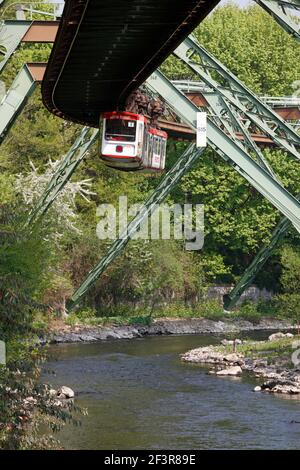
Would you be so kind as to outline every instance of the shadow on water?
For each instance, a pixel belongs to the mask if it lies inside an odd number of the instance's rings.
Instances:
[[[142,339],[111,341],[89,344],[74,344],[51,346],[50,357],[46,367],[55,371],[55,376],[44,375],[43,379],[55,386],[68,385],[76,391],[78,405],[88,408],[89,414],[81,419],[83,425],[77,428],[67,425],[58,436],[65,448],[74,449],[271,449],[300,449],[300,401],[285,400],[267,394],[253,393],[253,388],[256,383],[253,377],[233,378],[224,378],[208,375],[205,367],[180,362],[180,354],[192,348],[221,342],[219,336],[187,335],[183,336],[150,337]],[[260,332],[243,335],[262,339],[271,333]]]

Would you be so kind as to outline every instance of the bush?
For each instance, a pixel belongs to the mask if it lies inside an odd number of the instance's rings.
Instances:
[[[300,321],[300,294],[296,293],[288,293],[284,294],[281,294],[275,297],[280,311],[280,316],[283,318],[287,318],[292,320],[294,324],[298,324]]]
[[[258,311],[257,306],[258,305],[253,303],[247,302],[246,301],[236,313],[232,314],[234,318],[242,320],[245,320],[255,324],[259,323],[262,317],[262,314]]]

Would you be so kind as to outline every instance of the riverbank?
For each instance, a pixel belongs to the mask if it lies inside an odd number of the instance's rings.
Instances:
[[[157,449],[247,449],[295,449],[300,447],[300,425],[291,423],[300,421],[300,405],[297,399],[279,399],[270,394],[251,392],[260,381],[246,372],[243,378],[224,379],[207,373],[209,368],[181,362],[180,356],[190,349],[220,344],[222,338],[217,335],[181,335],[155,336],[127,341],[103,341],[49,346],[49,360],[44,366],[43,381],[51,381],[51,387],[58,390],[63,384],[75,390],[75,404],[89,410],[89,414],[81,418],[81,425],[77,433],[68,423],[57,436],[63,448],[80,450]],[[255,332],[250,335],[253,340],[268,337],[265,333]],[[48,370],[54,372],[49,376]]]
[[[115,339],[128,339],[139,338],[147,336],[164,335],[213,334],[237,334],[240,332],[266,330],[290,330],[294,328],[290,321],[262,318],[258,323],[254,323],[244,320],[230,320],[216,321],[203,318],[179,319],[161,318],[152,320],[151,325],[139,324],[117,326],[113,324],[105,326],[93,326],[81,324],[68,325],[63,322],[57,322],[53,324],[47,338],[48,341],[53,344],[62,343],[70,343],[93,342]]]
[[[253,389],[256,392],[264,391],[270,393],[289,395],[296,395],[300,397],[300,363],[297,345],[300,344],[300,336],[295,336],[290,333],[285,333],[279,332],[271,335],[266,341],[261,341],[223,340],[220,345],[204,347],[193,349],[187,352],[181,356],[182,361],[186,362],[211,366],[210,373],[220,376],[241,376],[245,373],[254,374],[256,378],[265,379]]]

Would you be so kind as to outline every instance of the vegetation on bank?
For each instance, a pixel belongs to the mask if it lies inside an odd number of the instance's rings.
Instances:
[[[44,356],[35,345],[35,338],[64,310],[65,302],[84,279],[87,273],[104,254],[110,242],[96,238],[96,207],[102,203],[118,203],[119,196],[127,195],[129,205],[145,201],[160,180],[156,175],[128,174],[106,168],[97,156],[98,148],[94,146],[70,182],[38,226],[26,228],[24,222],[46,184],[45,173],[50,177],[53,172],[53,162],[62,158],[80,132],[80,127],[50,115],[42,105],[40,92],[37,88],[0,148],[0,339],[7,343],[7,366],[0,366],[0,448],[43,448],[54,445],[53,439],[38,435],[39,423],[48,424],[53,432],[67,420],[72,419],[72,409],[59,410],[49,395],[49,387],[39,384],[40,369]],[[165,202],[182,204],[188,202],[205,204],[205,248],[198,252],[186,252],[181,241],[131,241],[124,252],[106,271],[83,300],[78,311],[68,317],[67,322],[92,324],[149,322],[158,316],[224,318],[224,311],[217,303],[205,301],[206,289],[212,284],[234,283],[252,260],[262,243],[267,242],[281,215],[238,174],[208,148],[201,159],[174,190]],[[289,95],[294,92],[293,83],[300,78],[300,46],[256,5],[242,10],[231,4],[216,10],[195,32],[197,39],[245,82],[253,91],[266,95]],[[287,317],[296,322],[300,314],[300,271],[299,236],[293,228],[282,246],[278,248],[256,280],[257,284],[275,292],[275,297],[270,304],[246,305],[226,318],[242,318],[257,322],[261,316]],[[51,45],[33,45],[23,44],[0,76],[8,88],[24,62],[44,62],[49,56]],[[299,164],[277,149],[264,149],[265,158],[270,161],[287,188],[295,194],[300,192]],[[172,79],[196,78],[172,56],[163,65],[164,72]],[[171,166],[186,147],[186,143],[169,140],[167,168]]]
[[[237,353],[243,354],[244,357],[254,359],[267,360],[269,365],[275,364],[279,364],[278,360],[280,359],[280,365],[288,368],[293,367],[292,356],[295,351],[295,344],[300,344],[300,335],[296,335],[291,338],[279,338],[271,340],[259,341],[255,341],[251,340],[245,341],[241,344],[237,344],[234,348]],[[230,353],[234,350],[232,345],[219,345],[214,348],[219,352],[224,353]]]
[[[72,312],[68,316],[65,320],[66,324],[72,326],[105,326],[144,325],[151,325],[154,320],[165,319],[207,319],[215,321],[221,321],[232,322],[242,320],[257,324],[266,319],[286,320],[292,324],[297,325],[300,317],[293,312],[290,315],[290,307],[287,311],[282,307],[282,303],[276,299],[266,302],[259,302],[255,304],[251,302],[246,302],[232,312],[226,312],[217,300],[204,301],[193,307],[184,305],[183,303],[171,304],[153,310],[148,307],[138,308],[135,310],[129,307],[117,308],[108,312],[98,315],[96,310],[88,308]]]

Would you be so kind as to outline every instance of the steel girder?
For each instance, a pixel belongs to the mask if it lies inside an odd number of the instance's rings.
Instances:
[[[128,225],[125,230],[115,242],[113,242],[105,256],[100,261],[89,273],[87,277],[71,298],[68,304],[68,310],[72,309],[79,301],[81,298],[96,281],[98,278],[110,264],[119,254],[142,225],[146,218],[154,212],[158,204],[161,204],[170,192],[176,185],[184,174],[192,167],[203,151],[203,148],[196,148],[195,144],[191,144],[188,148],[178,159],[172,168],[168,171],[138,214],[134,218]]]
[[[62,161],[36,205],[31,212],[26,225],[30,225],[36,222],[48,209],[70,178],[80,163],[85,157],[91,146],[95,141],[99,134],[99,130],[86,127],[84,127],[76,140]]]
[[[300,161],[300,154],[296,146],[300,147],[300,137],[291,126],[284,121],[280,116],[252,92],[232,73],[220,62],[200,45],[194,37],[190,36],[173,52],[197,74],[210,90],[204,89],[203,95],[212,109],[212,119],[229,133],[234,141],[248,151],[252,152],[261,165],[274,175],[269,163],[265,159],[262,153],[253,140],[251,134],[261,133],[270,137],[276,144]],[[238,135],[243,135],[243,140],[238,139]],[[210,75],[214,72],[214,78]]]
[[[25,21],[9,20],[4,22],[0,22],[0,46],[1,44],[0,53],[0,59],[2,59],[0,62],[0,72],[2,71],[7,63],[11,56],[15,51],[18,47],[23,37],[28,30],[32,22],[30,21]]]
[[[28,99],[36,87],[37,83],[31,73],[27,65],[24,65],[20,72],[19,72],[9,90],[0,103],[0,145],[10,128],[25,105]]]
[[[290,126],[246,87],[227,69],[201,46],[197,42],[194,38],[189,37],[174,53],[196,72],[210,89],[204,89],[203,94],[214,114],[215,119],[219,120],[235,141],[238,131],[244,136],[243,145],[246,151],[252,151],[251,155],[256,155],[256,159],[272,176],[278,180],[270,165],[264,158],[260,150],[252,139],[248,130],[252,123],[271,138],[274,142],[293,156],[300,160],[298,149],[300,138],[292,127]],[[269,244],[265,244],[260,250],[235,287],[228,295],[224,296],[224,307],[228,309],[232,308],[266,262],[272,254],[276,246],[284,237],[292,225],[290,221],[284,217],[280,222],[273,233]],[[218,82],[211,77],[211,70],[215,72],[214,77],[218,76],[222,82]],[[194,53],[200,59],[199,63],[194,60]],[[246,117],[246,124],[242,121]]]
[[[255,188],[292,222],[299,232],[300,230],[300,205],[296,198],[289,193],[286,189],[263,168],[239,145],[226,133],[208,116],[207,129],[207,136],[209,145],[225,160],[235,169]],[[175,113],[180,117],[196,131],[196,113],[200,110],[173,85],[161,72],[156,71],[146,82],[150,89],[161,96]]]
[[[294,0],[290,1],[282,0],[253,0],[272,16],[283,29],[290,34],[300,43],[300,22],[297,21],[297,19],[292,17],[293,12],[298,13],[300,12],[300,0]]]

